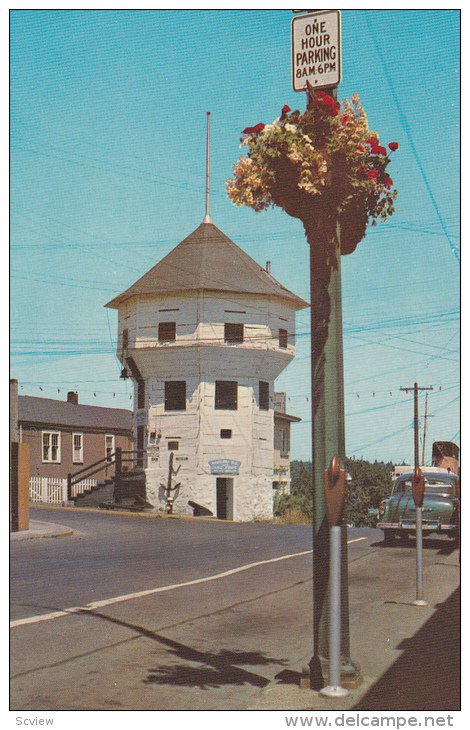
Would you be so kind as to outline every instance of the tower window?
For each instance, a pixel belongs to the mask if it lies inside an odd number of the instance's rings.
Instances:
[[[259,410],[269,410],[269,382],[259,381]]]
[[[224,328],[224,337],[226,343],[243,343],[244,339],[244,324],[225,323]]]
[[[158,338],[159,342],[171,342],[176,340],[176,322],[160,322],[158,325]]]
[[[216,381],[215,386],[215,409],[222,410],[237,410],[238,402],[238,383],[235,381]]]
[[[165,381],[165,411],[173,411],[186,410],[186,381]]]
[[[220,438],[223,439],[231,439],[232,437],[232,430],[230,429],[221,429],[220,434]]]
[[[284,349],[287,348],[288,344],[288,333],[286,329],[279,328],[279,347]]]
[[[179,442],[177,441],[168,441],[168,450],[171,451],[175,451],[179,450]]]

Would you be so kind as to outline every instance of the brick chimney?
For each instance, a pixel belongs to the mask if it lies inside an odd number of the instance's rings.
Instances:
[[[67,402],[76,405],[78,405],[78,392],[70,391],[67,394]]]

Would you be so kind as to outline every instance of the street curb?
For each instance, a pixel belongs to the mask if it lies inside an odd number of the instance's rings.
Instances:
[[[76,512],[95,513],[105,515],[118,515],[158,519],[191,521],[202,522],[208,522],[220,524],[246,524],[237,521],[229,520],[222,520],[215,517],[195,517],[191,515],[179,515],[175,514],[169,515],[161,513],[154,513],[107,509],[96,508],[92,507],[88,508],[84,507],[69,507],[61,505],[43,504],[30,505],[30,509],[48,509]],[[275,524],[268,521],[267,524]],[[257,523],[262,525],[262,522]]]
[[[74,529],[66,526],[49,523],[31,521],[29,530],[27,530],[10,533],[10,541],[15,542],[43,538],[55,538],[74,534]]]

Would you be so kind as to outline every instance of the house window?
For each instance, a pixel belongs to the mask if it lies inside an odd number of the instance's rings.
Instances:
[[[231,439],[232,437],[232,430],[230,429],[221,429],[220,434],[220,438],[223,439]]]
[[[115,436],[110,434],[106,434],[105,437],[105,456],[108,461],[110,461],[113,454],[114,454],[115,450]]]
[[[179,442],[177,441],[168,441],[168,450],[171,451],[175,451],[179,450]]]
[[[175,341],[176,337],[176,322],[160,322],[158,325],[158,338],[159,342],[170,342]]]
[[[72,433],[73,447],[73,463],[83,463],[83,433]]]
[[[287,429],[284,428],[280,430],[280,449],[281,453],[287,453],[289,449]]]
[[[264,381],[259,381],[259,410],[269,410],[269,383]]]
[[[240,324],[226,323],[224,326],[224,338],[226,343],[243,343],[244,339],[244,325]]]
[[[215,386],[215,409],[222,410],[237,410],[238,400],[237,396],[238,394],[238,383],[235,381],[216,381]]]
[[[182,411],[186,410],[186,381],[165,381],[165,411]]]
[[[61,459],[60,446],[60,432],[42,432],[42,461],[52,463],[60,463]]]
[[[286,329],[279,328],[279,347],[284,349],[287,348],[288,344],[288,333]]]

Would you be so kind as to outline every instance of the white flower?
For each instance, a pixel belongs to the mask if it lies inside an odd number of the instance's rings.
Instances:
[[[293,125],[288,123],[288,124],[285,125],[285,130],[291,133],[295,133],[297,132],[297,128]]]

